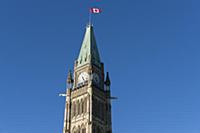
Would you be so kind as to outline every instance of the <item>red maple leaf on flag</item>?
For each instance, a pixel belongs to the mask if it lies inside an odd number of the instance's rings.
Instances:
[[[90,8],[90,12],[93,13],[97,14],[102,12],[103,11],[99,8],[93,7],[94,8]]]

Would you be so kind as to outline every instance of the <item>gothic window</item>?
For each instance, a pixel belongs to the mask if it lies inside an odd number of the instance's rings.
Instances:
[[[100,127],[97,128],[97,133],[101,133]]]
[[[82,131],[82,133],[86,133],[86,128],[83,128]]]
[[[75,116],[76,108],[75,102],[73,102],[72,105],[72,117],[74,117]]]
[[[83,108],[83,113],[85,113],[85,97],[83,100],[82,110]]]
[[[92,106],[93,110],[93,115],[96,117],[100,116],[99,115],[99,109],[98,100],[96,100],[93,96],[93,108]]]
[[[75,126],[72,131],[72,133],[76,133],[76,131]]]
[[[81,102],[81,115],[84,111],[84,103],[82,99]]]
[[[96,104],[97,108],[96,106],[97,110],[97,117],[100,118],[100,114],[101,112],[100,107],[100,103],[97,99],[96,101],[97,105]]]
[[[101,119],[104,120],[104,105],[105,104],[101,103]]]
[[[76,116],[77,107],[75,106],[77,105],[75,101],[74,104],[74,116]]]
[[[71,107],[71,117],[73,117],[73,110],[74,106],[72,102]]]
[[[96,127],[97,126],[93,125],[92,130],[93,133],[96,133]]]
[[[81,133],[81,130],[80,125],[77,130],[77,133]]]
[[[87,98],[85,98],[84,101],[84,113],[88,112],[87,111]]]
[[[78,100],[78,116],[80,113],[80,102]]]
[[[77,115],[76,114],[76,102],[74,102],[73,106],[74,104],[73,116]]]
[[[102,120],[105,120],[105,116],[104,118],[105,114],[105,107],[103,103],[102,106],[102,117],[103,115]]]
[[[76,111],[75,115],[77,116],[78,115],[78,111],[79,107],[78,100],[76,103]]]
[[[102,119],[102,104],[103,103],[99,102],[99,108],[100,106],[99,112],[100,110],[99,114],[99,118]]]

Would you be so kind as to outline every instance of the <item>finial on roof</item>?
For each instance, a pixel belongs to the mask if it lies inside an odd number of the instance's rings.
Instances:
[[[107,71],[106,75],[106,79],[105,84],[106,86],[110,86],[111,84],[109,76],[109,73]]]
[[[71,70],[69,70],[67,80],[68,85],[69,84],[73,83],[73,80]]]

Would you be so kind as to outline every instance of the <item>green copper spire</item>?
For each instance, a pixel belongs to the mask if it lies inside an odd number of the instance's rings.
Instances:
[[[95,37],[94,35],[93,26],[89,25],[86,28],[85,36],[84,37],[80,51],[77,62],[77,66],[81,66],[85,64],[90,63],[95,65],[100,66],[100,58],[98,50],[96,43]]]

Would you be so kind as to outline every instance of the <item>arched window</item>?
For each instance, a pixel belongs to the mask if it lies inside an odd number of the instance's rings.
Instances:
[[[83,128],[82,131],[82,133],[86,133],[86,128]]]
[[[84,111],[84,103],[82,99],[81,100],[81,115]]]
[[[102,103],[102,119],[104,122],[105,118],[105,106],[104,105],[106,104]]]
[[[76,112],[76,105],[74,101],[72,104],[72,117],[74,117]]]
[[[74,106],[72,102],[71,107],[71,117],[73,117],[73,113],[74,109],[73,111]]]
[[[76,133],[76,129],[77,128],[73,127],[72,133]]]
[[[87,111],[87,98],[85,98],[84,101],[84,113],[88,112]]]
[[[101,101],[101,119],[104,120],[104,105]]]
[[[78,114],[79,104],[77,100],[76,103],[76,111],[75,115],[77,116]]]
[[[79,116],[80,112],[80,101],[78,101],[78,113],[77,113]]]
[[[80,125],[77,130],[77,133],[81,133],[81,130]]]
[[[92,132],[95,133],[96,133],[96,126],[94,124],[92,127]]]
[[[101,105],[99,101],[97,100],[96,99],[97,106],[96,104],[97,108],[97,117],[100,118],[101,114]]]
[[[99,126],[97,129],[97,133],[101,133],[101,130]]]

